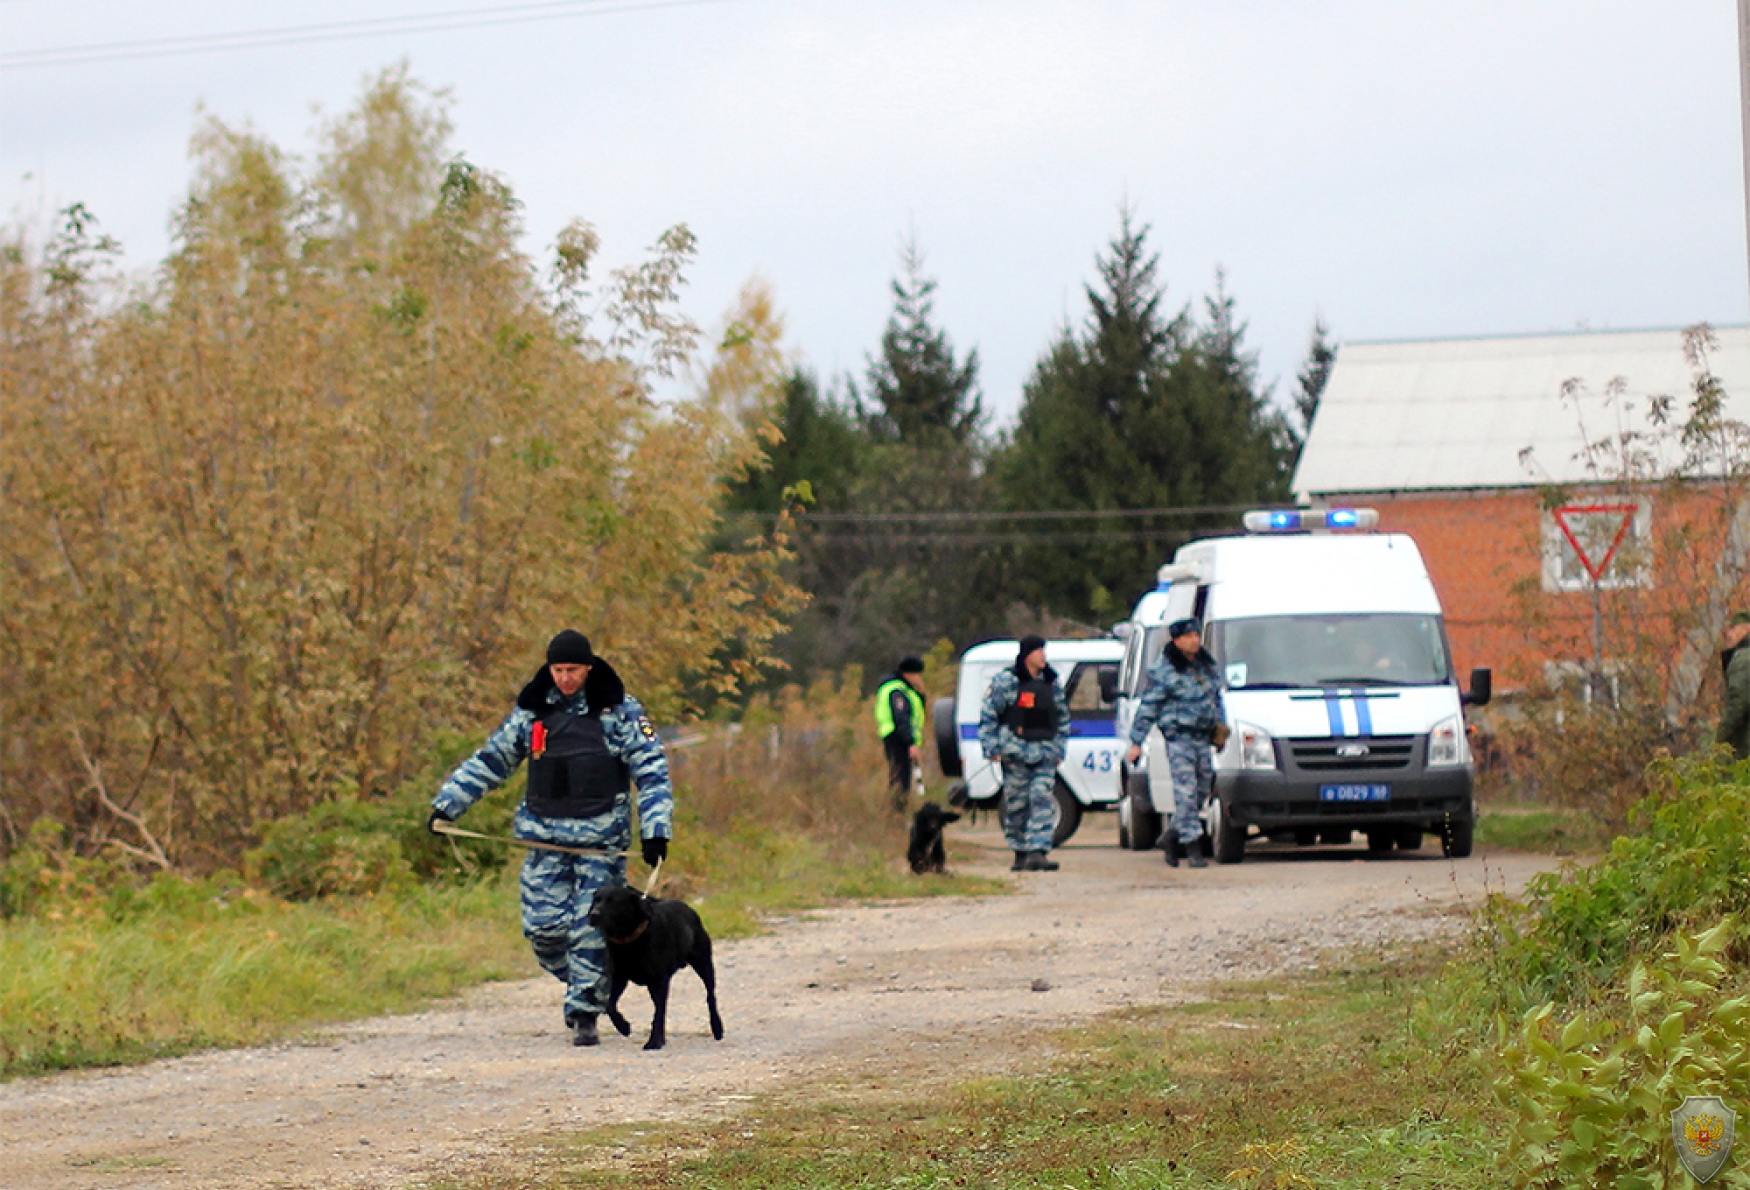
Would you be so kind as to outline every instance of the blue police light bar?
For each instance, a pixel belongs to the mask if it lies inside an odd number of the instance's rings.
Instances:
[[[1378,515],[1375,509],[1336,508],[1303,510],[1256,510],[1245,513],[1243,523],[1246,532],[1254,534],[1323,532],[1338,531],[1365,531],[1373,529],[1377,525]]]

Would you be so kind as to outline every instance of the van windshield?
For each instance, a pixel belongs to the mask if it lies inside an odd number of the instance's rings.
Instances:
[[[1209,647],[1219,662],[1229,688],[1291,688],[1440,685],[1450,682],[1450,666],[1439,616],[1412,614],[1352,614],[1266,617],[1221,621],[1211,625]]]

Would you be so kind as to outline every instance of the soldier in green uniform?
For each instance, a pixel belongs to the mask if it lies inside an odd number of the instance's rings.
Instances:
[[[1740,611],[1734,615],[1725,635],[1726,649],[1721,659],[1726,675],[1721,719],[1716,735],[1716,742],[1730,746],[1739,760],[1750,758],[1750,611]]]

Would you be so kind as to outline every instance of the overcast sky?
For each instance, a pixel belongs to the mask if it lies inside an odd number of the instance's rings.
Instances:
[[[163,257],[168,216],[189,182],[186,148],[198,105],[304,153],[317,106],[332,113],[349,106],[363,77],[405,57],[420,81],[453,89],[456,149],[507,178],[525,204],[530,250],[544,254],[567,219],[582,215],[602,231],[610,264],[636,259],[666,225],[688,222],[701,242],[687,302],[700,322],[713,322],[752,274],[774,286],[798,357],[827,375],[861,370],[886,320],[900,241],[913,228],[939,286],[938,315],[959,349],[978,347],[987,402],[1007,421],[1033,364],[1058,329],[1086,317],[1083,288],[1126,200],[1151,228],[1172,305],[1201,300],[1223,268],[1266,379],[1287,395],[1316,315],[1344,341],[1746,322],[1749,305],[1734,4],[1729,0],[1206,0],[1191,2],[735,0],[650,6],[650,0],[602,0],[621,11],[221,52],[21,69],[8,64],[25,51],[493,8],[496,0],[257,0],[249,5],[138,0],[0,0],[0,199],[13,217],[40,223],[67,201],[84,201],[142,269]]]

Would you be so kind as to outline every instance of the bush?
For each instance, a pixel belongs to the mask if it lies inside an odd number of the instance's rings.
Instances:
[[[1701,929],[1725,916],[1750,912],[1750,763],[1724,764],[1717,755],[1658,761],[1648,772],[1653,791],[1631,812],[1632,835],[1617,838],[1606,856],[1588,867],[1543,874],[1530,881],[1523,905],[1497,896],[1479,917],[1477,957],[1500,1007],[1512,1012],[1548,998],[1586,999],[1611,993],[1609,986],[1635,958],[1661,953],[1677,929]]]
[[[1722,956],[1740,933],[1736,919],[1727,918],[1702,934],[1677,937],[1675,949],[1651,966],[1637,964],[1627,983],[1627,1014],[1578,1014],[1558,1027],[1555,1002],[1528,1011],[1515,1029],[1504,1015],[1497,1021],[1504,1070],[1494,1087],[1500,1101],[1515,1113],[1511,1144],[1505,1154],[1517,1187],[1559,1187],[1592,1190],[1662,1190],[1690,1183],[1676,1168],[1669,1115],[1690,1095],[1716,1095],[1734,1101],[1750,1074],[1750,996],[1727,997]],[[1750,1187],[1750,1170],[1741,1167],[1724,1171],[1722,1186]]]

